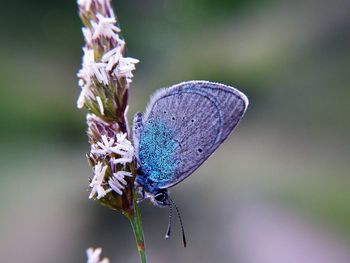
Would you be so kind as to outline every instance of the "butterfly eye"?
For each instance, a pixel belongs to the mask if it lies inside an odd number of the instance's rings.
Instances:
[[[156,201],[161,202],[165,201],[166,197],[166,194],[162,192],[161,193],[157,193],[154,197]]]

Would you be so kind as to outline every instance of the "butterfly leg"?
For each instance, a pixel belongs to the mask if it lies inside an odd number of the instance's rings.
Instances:
[[[142,182],[142,178],[140,178],[140,175],[136,175],[135,186],[136,192],[137,194],[137,198],[136,202],[139,203],[143,201],[145,198],[146,200],[146,194],[144,189],[141,185],[140,183],[140,179]]]
[[[142,189],[138,191],[138,196],[136,202],[138,203],[140,203],[147,198],[145,196],[145,191]]]
[[[139,203],[140,203],[147,198],[146,197],[145,191],[142,187],[138,186],[137,189],[137,198],[136,202]]]

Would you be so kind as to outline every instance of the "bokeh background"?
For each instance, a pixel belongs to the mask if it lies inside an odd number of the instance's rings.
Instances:
[[[167,223],[167,210],[154,207],[147,202],[141,205],[149,259],[153,263],[167,262],[306,263],[350,263],[350,102],[350,2],[345,0],[219,0],[120,0],[113,2],[127,42],[130,56],[140,59],[131,90],[129,120],[136,111],[143,111],[149,97],[156,89],[185,80],[202,79],[221,82],[237,87],[248,95],[251,104],[242,123],[219,150],[189,178],[172,190],[173,198],[181,209],[189,244],[185,250],[182,246],[179,225],[175,223],[172,238],[165,242],[163,238]],[[0,146],[0,262],[85,262],[85,249],[90,246],[103,247],[103,253],[114,262],[138,262],[132,231],[126,218],[88,200],[87,179],[91,173],[84,155],[89,149],[85,133],[84,112],[75,108],[79,90],[76,75],[81,60],[82,34],[75,1],[19,1],[2,2],[0,12]]]

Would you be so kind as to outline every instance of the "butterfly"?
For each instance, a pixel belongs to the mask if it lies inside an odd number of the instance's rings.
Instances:
[[[222,84],[206,81],[188,81],[157,91],[152,97],[144,113],[135,113],[133,127],[133,136],[138,174],[135,179],[142,199],[150,198],[151,202],[160,207],[175,206],[182,226],[182,221],[177,208],[175,204],[169,196],[168,189],[179,183],[192,174],[223,142],[240,122],[248,106],[248,99],[243,93],[232,87]],[[171,212],[170,208],[169,223],[166,238],[170,236]],[[184,245],[186,246],[186,240],[183,232]]]

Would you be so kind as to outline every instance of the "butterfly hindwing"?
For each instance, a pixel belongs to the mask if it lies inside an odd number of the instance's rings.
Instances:
[[[142,130],[138,129],[138,122],[134,122],[135,143],[136,153],[140,167],[146,177],[153,182],[160,189],[171,187],[187,177],[202,164],[229,135],[241,119],[248,105],[248,101],[244,94],[233,88],[225,85],[206,81],[188,81],[156,92],[146,110],[143,121],[140,115],[138,121],[142,123]]]

